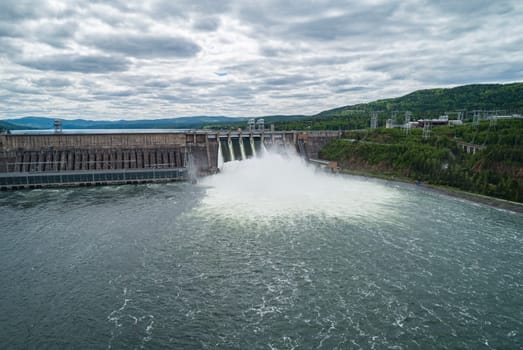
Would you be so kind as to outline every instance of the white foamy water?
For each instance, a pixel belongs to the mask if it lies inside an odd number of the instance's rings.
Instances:
[[[399,192],[381,184],[347,176],[327,173],[306,162],[294,154],[280,154],[270,152],[263,152],[262,156],[242,161],[227,162],[220,173],[202,180],[201,185],[206,187],[206,193],[200,209],[204,212],[229,217],[237,217],[243,219],[258,219],[262,217],[318,215],[333,217],[380,216],[380,210],[389,210],[391,204],[398,199]]]

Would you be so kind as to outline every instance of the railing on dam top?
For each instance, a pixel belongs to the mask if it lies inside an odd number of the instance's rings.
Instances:
[[[206,135],[210,139],[215,139],[218,137],[223,138],[232,137],[236,138],[241,136],[246,138],[251,136],[257,138],[264,137],[270,139],[273,135],[277,138],[293,136],[307,135],[311,137],[339,137],[341,133],[340,131],[272,131],[206,131],[198,130],[191,133],[187,133],[187,135]]]

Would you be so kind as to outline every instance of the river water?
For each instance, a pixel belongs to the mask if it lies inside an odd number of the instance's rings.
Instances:
[[[183,183],[33,190],[0,193],[0,348],[7,349],[161,349],[430,349],[514,349],[523,348],[523,215],[433,193],[411,185],[319,173],[296,158],[274,154],[257,159],[227,163],[220,174],[202,180],[198,185]]]

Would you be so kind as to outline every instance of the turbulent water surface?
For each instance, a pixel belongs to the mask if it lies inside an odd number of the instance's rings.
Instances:
[[[84,348],[93,349],[169,348],[188,349],[425,349],[429,348],[468,349],[515,349],[523,347],[523,216],[428,192],[412,186],[345,176],[327,175],[306,167],[298,158],[270,154],[259,159],[227,163],[222,173],[196,184],[158,184],[5,192],[0,194],[0,284],[0,349]]]

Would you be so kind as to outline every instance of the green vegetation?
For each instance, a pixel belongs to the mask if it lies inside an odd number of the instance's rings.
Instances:
[[[370,110],[378,113],[378,125],[383,126],[393,111],[398,111],[398,118],[402,120],[404,111],[410,111],[414,120],[425,118],[432,118],[448,112],[461,110],[465,112],[466,121],[472,119],[471,110],[498,110],[505,114],[519,113],[523,112],[523,83],[503,84],[468,85],[447,89],[434,89],[420,90],[398,98],[385,99],[367,103],[342,107],[322,112],[316,115],[293,121],[276,122],[276,129],[281,130],[350,130],[367,128],[370,124]],[[456,117],[456,114],[449,117]]]
[[[482,84],[468,85],[445,89],[433,89],[419,90],[402,97],[380,100],[369,103],[342,107],[320,113],[318,116],[331,116],[349,114],[355,111],[362,110],[385,112],[389,113],[392,111],[411,111],[414,117],[436,116],[447,111],[484,109],[491,110],[495,109],[502,110],[507,113],[515,113],[523,110],[523,83],[513,83],[511,84]]]
[[[414,120],[425,118],[432,118],[448,112],[457,111],[465,111],[465,120],[472,120],[472,110],[497,110],[505,114],[523,113],[523,83],[513,83],[511,84],[484,84],[468,85],[445,89],[435,89],[419,90],[401,97],[380,100],[368,103],[347,106],[325,111],[312,116],[272,116],[264,117],[266,126],[274,123],[276,130],[351,130],[368,128],[370,124],[370,112],[375,111],[378,115],[378,126],[384,126],[386,120],[390,118],[393,111],[398,111],[398,118],[402,120],[404,111],[410,111]],[[208,127],[214,129],[230,129],[245,128],[246,124],[244,120],[232,123],[228,122],[209,125]],[[449,116],[455,119],[456,113]]]
[[[493,127],[486,121],[475,127],[469,124],[457,127],[438,127],[433,129],[429,140],[422,140],[422,130],[414,128],[408,136],[401,129],[382,129],[346,132],[343,139],[333,141],[321,150],[320,156],[325,159],[338,161],[343,168],[402,177],[427,182],[432,184],[450,186],[467,191],[519,202],[523,202],[523,119],[500,120]],[[474,154],[467,154],[458,143],[461,141],[486,147]]]

